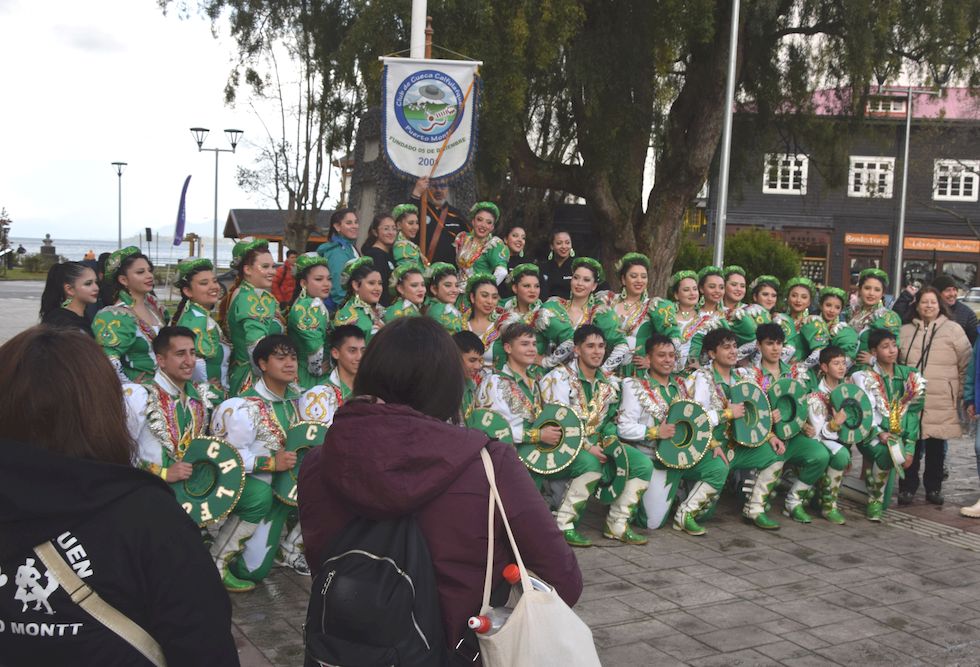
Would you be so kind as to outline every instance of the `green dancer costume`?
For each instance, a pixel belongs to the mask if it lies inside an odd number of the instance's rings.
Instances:
[[[597,294],[597,299],[604,303],[609,309],[616,321],[619,334],[624,338],[631,355],[642,354],[647,339],[654,333],[662,334],[673,340],[676,348],[680,348],[680,332],[677,321],[675,305],[671,301],[657,297],[650,298],[645,292],[639,302],[631,303],[626,300],[625,291],[618,293],[604,291]],[[637,376],[637,370],[630,361],[619,368],[619,374],[624,377]],[[617,311],[617,306],[622,306],[625,310],[621,316]]]
[[[649,486],[644,494],[642,507],[648,528],[659,528],[667,523],[681,481],[694,482],[686,498],[678,505],[673,516],[673,528],[694,535],[703,535],[706,531],[696,522],[697,516],[709,513],[722,490],[729,472],[728,462],[724,455],[715,455],[719,443],[713,440],[713,445],[694,466],[684,469],[669,468],[654,457],[652,475]],[[621,439],[655,446],[660,426],[664,421],[671,403],[685,397],[684,390],[673,376],[665,386],[651,376],[647,378],[627,378],[622,381],[622,396],[617,417],[617,432]]]
[[[735,443],[730,432],[732,416],[729,406],[731,387],[737,382],[752,381],[752,374],[744,369],[732,368],[727,383],[712,362],[694,372],[688,379],[685,388],[689,396],[704,408],[713,428],[713,439],[727,447],[727,456],[731,470],[759,470],[756,479],[743,510],[743,515],[757,526],[766,529],[777,529],[779,525],[765,514],[766,504],[779,479],[783,464],[783,457],[776,453],[768,442],[756,447],[748,447]]]
[[[167,315],[150,293],[145,296],[145,306],[155,320],[151,325],[141,320],[133,308],[133,298],[127,291],[123,290],[118,294],[116,303],[100,310],[95,317],[92,326],[96,341],[100,344],[122,382],[151,382],[157,367],[151,344],[157,333],[167,320]]]
[[[456,264],[459,270],[461,296],[466,294],[466,285],[470,277],[476,274],[485,274],[493,276],[497,285],[501,284],[507,275],[510,256],[510,250],[502,240],[491,233],[482,239],[478,237],[471,231],[458,234],[454,241],[456,252]],[[483,210],[493,215],[495,225],[500,219],[498,206],[491,202],[478,202],[470,209],[471,229],[473,218]]]
[[[205,435],[208,424],[208,410],[211,406],[202,401],[193,384],[188,382],[180,386],[164,373],[158,370],[149,384],[144,385],[129,383],[122,386],[127,416],[127,429],[138,446],[138,467],[167,481],[167,471],[170,465],[182,458],[185,450],[193,439]]]
[[[227,396],[229,378],[228,371],[231,352],[231,346],[218,324],[211,315],[208,309],[189,300],[176,325],[185,327],[195,332],[195,346],[198,358],[193,379],[199,390],[203,389],[202,384],[206,384],[222,399]]]
[[[237,285],[231,295],[225,317],[226,330],[232,345],[232,357],[229,368],[230,395],[239,395],[250,388],[261,376],[261,371],[252,362],[252,352],[259,341],[269,335],[285,333],[285,326],[279,315],[279,305],[273,294],[265,289],[256,287],[243,278]],[[236,269],[250,251],[258,249],[268,250],[268,241],[261,240],[241,241],[234,246],[232,264]]]
[[[914,453],[920,430],[920,420],[924,398],[926,381],[914,368],[895,363],[892,375],[886,375],[874,360],[871,366],[861,366],[851,374],[851,381],[865,391],[871,400],[875,427],[870,439],[858,445],[858,449],[871,463],[866,472],[866,482],[868,493],[867,517],[873,521],[880,521],[882,513],[889,505],[896,478],[893,462],[886,446],[879,437],[883,433],[901,439],[902,447],[906,456]]]
[[[286,430],[300,420],[296,400],[299,396],[298,386],[290,386],[286,396],[276,396],[261,379],[241,395],[223,402],[215,411],[212,418],[212,433],[234,445],[241,456],[247,475],[242,497],[233,514],[220,529],[211,550],[226,584],[240,580],[259,582],[268,574],[281,547],[284,561],[290,563],[302,558],[301,532],[298,523],[286,537],[282,539],[283,528],[295,509],[273,497],[270,485],[271,474],[276,471],[275,455],[285,444]],[[259,509],[266,496],[270,499],[261,514]]]
[[[187,299],[176,325],[188,328],[195,333],[195,349],[198,357],[193,379],[199,393],[206,393],[213,397],[215,402],[219,402],[227,397],[229,385],[228,368],[231,355],[231,345],[218,323],[212,316],[209,308],[198,303],[191,299]],[[199,258],[182,262],[178,265],[178,273],[182,281],[193,271],[202,270],[214,271],[213,266],[208,259]]]
[[[569,406],[581,418],[583,442],[609,452],[619,444],[615,421],[619,399],[617,387],[600,371],[596,372],[595,379],[590,381],[583,371],[579,362],[574,361],[553,369],[540,380],[542,403]],[[577,532],[577,526],[589,497],[599,482],[610,483],[618,472],[611,457],[604,463],[582,447],[571,466],[564,471],[547,476],[551,478],[571,478],[571,482],[556,513],[558,528],[564,533],[568,542],[574,546],[587,541]],[[603,533],[605,537],[619,540],[628,544],[644,544],[648,539],[633,532],[629,524],[638,504],[649,484],[653,468],[650,459],[632,446],[622,444],[629,464],[629,473],[622,491],[610,505]]]
[[[324,381],[330,363],[325,358],[330,332],[330,316],[326,306],[321,298],[308,296],[304,287],[290,308],[287,321],[287,332],[298,349],[298,383],[303,389],[307,389]],[[301,255],[297,260],[293,271],[298,280],[301,273],[313,266],[320,265],[328,268],[327,260],[316,255]]]
[[[582,316],[574,322],[569,310],[572,300],[559,297],[552,297],[541,306],[552,314],[541,334],[548,340],[553,349],[553,353],[558,352],[561,345],[572,341],[575,329],[586,324],[593,324],[603,331],[608,349],[612,349],[602,367],[603,372],[610,373],[614,372],[621,366],[631,362],[632,350],[627,343],[626,337],[621,333],[615,313],[594,294],[589,296]],[[578,258],[572,262],[577,262],[587,258]]]
[[[803,312],[793,316],[789,312],[780,315],[778,320],[786,335],[785,346],[793,348],[792,361],[804,361],[809,368],[816,365],[820,350],[826,347],[829,341],[829,335],[826,324],[819,314],[812,315],[807,312]],[[817,295],[814,283],[806,277],[797,277],[789,280],[786,284],[785,290],[787,295],[795,288],[800,287],[806,288],[810,294],[811,304],[815,301]]]
[[[849,326],[854,330],[858,337],[859,343],[859,352],[868,351],[868,337],[872,329],[877,328],[886,329],[898,337],[901,327],[901,318],[893,311],[880,305],[870,308],[860,308],[852,315],[848,322]]]
[[[845,520],[838,507],[839,492],[845,472],[851,461],[850,447],[839,441],[840,424],[836,424],[832,419],[833,415],[830,400],[831,388],[828,384],[826,378],[822,378],[812,393],[807,396],[808,410],[808,420],[815,432],[815,436],[827,448],[830,455],[828,466],[818,483],[821,514],[829,521],[836,524],[844,524]]]
[[[838,316],[829,321],[821,315],[827,328],[828,336],[828,344],[839,347],[845,354],[849,366],[854,363],[860,345],[857,332]],[[821,308],[826,298],[834,297],[838,299],[842,305],[848,303],[848,295],[844,290],[834,287],[825,287],[820,292]]]
[[[463,330],[464,324],[462,314],[454,304],[448,304],[433,300],[425,309],[425,315],[437,321],[450,334],[456,333]]]
[[[354,324],[364,332],[366,343],[383,326],[384,322],[380,307],[370,305],[355,294],[349,298],[334,316],[333,324],[334,328],[348,324]]]
[[[784,513],[800,523],[810,523],[813,519],[805,512],[805,506],[809,499],[814,485],[823,477],[830,461],[830,452],[821,442],[805,435],[802,431],[785,442],[785,451],[783,455],[784,467],[789,466],[796,467],[797,477],[787,493]],[[750,370],[753,375],[753,381],[767,393],[772,384],[783,378],[791,378],[800,382],[809,393],[812,385],[812,378],[803,363],[788,364],[780,360],[778,375],[763,367],[761,359]]]
[[[420,308],[407,299],[400,299],[398,302],[394,303],[384,311],[383,319],[384,323],[388,323],[396,319],[403,317],[419,316],[422,314]]]
[[[419,246],[414,242],[408,239],[399,231],[396,236],[396,239],[393,245],[392,254],[395,262],[396,268],[406,264],[418,269],[424,271],[426,265]]]
[[[554,315],[553,311],[542,307],[542,302],[538,300],[522,309],[515,294],[500,304],[497,326],[501,334],[511,325],[520,323],[530,325],[535,332],[537,354],[542,357],[541,367],[534,371],[553,368],[567,359],[573,348],[571,341],[565,342],[549,355],[549,342],[544,333],[548,328]],[[535,264],[520,264],[512,269],[505,280],[512,287],[524,277],[530,275],[536,276],[540,281],[540,270]],[[492,347],[493,368],[500,370],[506,362],[506,356],[499,336]]]
[[[243,280],[233,293],[228,310],[227,327],[232,346],[232,359],[230,365],[230,392],[234,395],[240,394],[253,386],[262,373],[254,366],[251,359],[252,351],[257,343],[268,335],[282,333],[284,328],[278,314],[278,304],[274,296],[267,290],[255,287]]]

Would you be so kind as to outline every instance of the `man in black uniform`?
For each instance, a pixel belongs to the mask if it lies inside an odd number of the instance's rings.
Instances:
[[[468,230],[468,222],[463,212],[449,204],[447,200],[449,189],[443,181],[429,181],[429,177],[423,177],[417,180],[411,194],[409,203],[418,207],[421,215],[421,199],[424,194],[428,196],[425,225],[425,247],[423,247],[421,232],[416,240],[429,263],[444,262],[456,266],[456,255],[454,241],[458,233]]]

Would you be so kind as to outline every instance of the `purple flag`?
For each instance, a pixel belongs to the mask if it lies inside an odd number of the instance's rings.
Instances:
[[[191,175],[187,175],[182,189],[176,223],[173,245],[178,247],[182,244],[184,236],[185,220],[185,198]]]

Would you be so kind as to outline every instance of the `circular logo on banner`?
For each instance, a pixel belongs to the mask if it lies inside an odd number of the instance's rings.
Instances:
[[[453,127],[458,118],[464,95],[458,83],[451,77],[442,72],[434,70],[422,70],[406,78],[398,87],[393,101],[396,118],[404,131],[416,140],[431,143],[443,140]]]

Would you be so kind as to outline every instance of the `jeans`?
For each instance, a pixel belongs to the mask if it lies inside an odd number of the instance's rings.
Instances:
[[[933,438],[927,438],[916,442],[915,452],[912,463],[905,473],[905,478],[899,482],[899,492],[915,494],[919,486],[919,472],[920,464],[924,454],[925,460],[925,467],[922,477],[922,481],[927,493],[941,491],[942,480],[946,441],[941,439]]]
[[[980,423],[977,423],[975,431],[975,451],[977,462],[978,477],[980,477]]]

